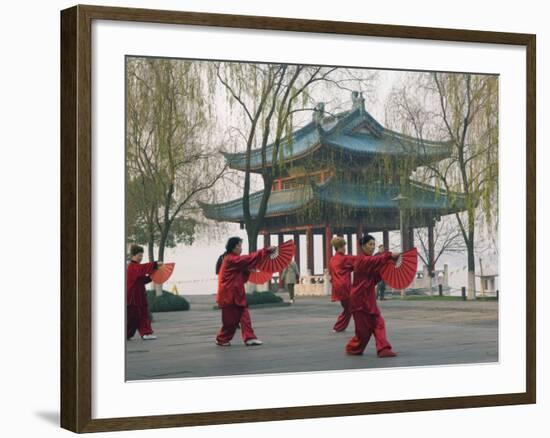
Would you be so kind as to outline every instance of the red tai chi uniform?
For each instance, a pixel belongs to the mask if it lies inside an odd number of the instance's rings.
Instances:
[[[378,354],[387,349],[391,351],[391,346],[386,336],[385,323],[377,304],[375,288],[376,284],[381,280],[379,272],[382,267],[391,259],[392,253],[388,251],[375,256],[370,256],[362,255],[356,256],[353,269],[354,275],[350,298],[350,308],[355,324],[355,336],[350,340],[346,346],[346,353],[354,355],[362,355],[370,339],[371,335],[375,335],[376,349]]]
[[[127,339],[132,338],[137,330],[141,336],[152,334],[153,332],[149,315],[149,311],[145,288],[145,284],[151,282],[149,275],[157,269],[157,263],[153,262],[140,264],[132,260],[127,267],[127,274],[126,278],[127,286],[127,296],[126,300],[127,312]]]
[[[332,301],[340,301],[343,311],[338,317],[332,330],[339,332],[343,331],[347,328],[352,316],[350,309],[350,295],[352,283],[351,280],[351,274],[353,271],[354,261],[357,256],[347,255],[343,254],[337,251],[334,256],[330,259],[329,266],[329,270],[331,278],[332,288]]]
[[[222,326],[215,340],[220,344],[229,342],[233,337],[240,323],[241,327],[243,340],[257,339],[252,328],[249,311],[247,307],[246,296],[244,285],[248,280],[251,270],[262,260],[269,254],[269,250],[265,248],[261,250],[244,256],[239,256],[233,253],[229,253],[224,257],[218,277],[218,285],[217,302],[222,312]]]

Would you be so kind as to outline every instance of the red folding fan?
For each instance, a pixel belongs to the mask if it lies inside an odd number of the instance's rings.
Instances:
[[[272,274],[273,273],[254,270],[255,271],[251,271],[250,275],[248,280],[253,283],[258,284],[263,284],[270,280],[272,276]]]
[[[294,255],[294,251],[295,249],[293,240],[289,240],[276,247],[274,251],[265,259],[257,265],[257,269],[264,272],[274,273],[275,272],[280,272],[288,266]]]
[[[382,278],[386,284],[395,289],[405,289],[412,283],[416,275],[417,270],[418,256],[416,247],[402,253],[397,261],[390,260],[381,270],[380,273]]]
[[[175,267],[175,263],[164,263],[160,267],[151,274],[150,277],[154,283],[158,284],[162,284],[167,281],[170,277]]]

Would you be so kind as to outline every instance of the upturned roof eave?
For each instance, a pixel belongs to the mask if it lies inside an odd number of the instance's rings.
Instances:
[[[359,210],[367,210],[371,209],[384,210],[398,210],[398,204],[388,200],[382,205],[359,205],[355,202],[347,202],[341,198],[335,199],[333,195],[326,195],[326,191],[330,189],[335,182],[332,178],[320,185],[312,185],[312,190],[311,195],[305,194],[303,202],[298,201],[297,205],[293,205],[286,209],[282,209],[271,213],[267,212],[266,218],[273,218],[293,214],[298,212],[312,202],[319,201],[331,205],[350,207]],[[223,214],[223,210],[230,208],[238,208],[242,203],[242,198],[238,198],[227,202],[219,204],[211,204],[199,203],[206,217],[213,220],[239,223],[244,220],[244,215],[236,217],[233,215]],[[442,215],[452,214],[465,210],[465,204],[464,196],[458,193],[452,193],[456,200],[452,203],[448,205],[431,205],[424,207],[420,207],[421,210],[432,210],[437,212]],[[449,199],[449,195],[445,191],[441,191],[436,196],[436,188],[422,183],[411,182],[412,186],[425,193],[433,193],[436,198],[440,196]],[[263,194],[263,190],[249,195],[253,198],[259,197]],[[290,189],[278,192],[284,192],[297,191],[297,189]],[[426,202],[421,199],[420,203]]]
[[[419,140],[413,137],[385,128],[367,111],[357,108],[350,111],[345,111],[335,116],[337,120],[333,127],[325,130],[313,120],[293,133],[292,141],[295,142],[305,135],[315,130],[318,134],[316,140],[301,153],[297,155],[292,154],[284,159],[285,163],[298,160],[317,150],[322,145],[332,146],[353,154],[364,155],[370,155],[389,154],[384,151],[362,151],[354,150],[333,142],[328,139],[331,135],[338,135],[338,133],[346,133],[346,127],[354,123],[359,126],[357,119],[361,122],[368,122],[374,128],[374,135],[382,140],[399,141],[409,144],[417,144],[414,149],[418,150],[424,148],[428,153],[426,158],[433,159],[445,159],[451,154],[450,146],[451,142],[442,142],[430,140]],[[236,163],[245,163],[246,152],[238,152],[236,153],[223,153],[231,169],[245,171],[246,165]],[[266,148],[267,154],[267,165],[272,166],[269,151],[273,149],[273,144],[268,144]],[[261,149],[252,149],[251,154],[251,161],[261,155]],[[261,164],[252,164],[250,170],[255,173],[261,169]],[[403,151],[402,155],[412,156],[418,152]],[[400,156],[400,152],[388,152],[393,155]]]

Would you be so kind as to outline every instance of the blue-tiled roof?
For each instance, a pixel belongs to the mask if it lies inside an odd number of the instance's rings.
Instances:
[[[315,197],[323,201],[359,209],[398,209],[398,202],[394,200],[400,194],[406,197],[405,202],[412,208],[418,210],[423,209],[438,210],[442,212],[455,211],[460,211],[465,208],[463,196],[454,193],[449,196],[444,193],[436,191],[433,187],[413,182],[405,189],[396,184],[388,185],[375,184],[363,185],[342,182],[334,183],[329,183],[314,188]]]
[[[291,213],[301,208],[313,199],[312,188],[305,186],[299,188],[284,190],[273,191],[270,196],[266,214],[267,217]],[[228,202],[217,204],[209,204],[199,203],[206,217],[212,219],[221,221],[238,222],[244,219],[242,197]],[[261,199],[263,195],[263,190],[250,194],[250,209],[253,216],[258,214]]]
[[[404,191],[397,185],[381,185],[376,183],[365,185],[330,180],[321,185],[310,187],[306,186],[292,189],[275,191],[271,193],[267,208],[266,217],[290,214],[299,210],[312,201],[317,200],[329,204],[346,206],[360,210],[379,209],[397,209],[398,205],[394,198],[401,194],[407,197],[411,207],[417,210],[427,209],[436,211],[442,214],[447,214],[465,209],[463,197],[457,194],[448,195],[444,193],[436,192],[434,188],[430,186],[413,182],[409,186],[408,191]],[[220,221],[239,222],[244,219],[242,197],[225,203],[217,204],[200,204],[207,218]],[[257,214],[263,191],[253,193],[250,197],[251,210],[252,216]]]
[[[420,161],[424,160],[428,161],[442,159],[450,155],[450,143],[427,141],[419,141],[415,138],[403,135],[385,128],[381,125],[366,111],[361,106],[353,110],[340,113],[333,117],[326,117],[320,122],[313,121],[293,133],[292,137],[283,147],[284,160],[289,161],[304,156],[321,147],[335,148],[345,152],[362,156],[370,154],[383,154],[397,156],[415,156]],[[231,168],[245,170],[246,153],[224,153]],[[251,169],[260,169],[262,164],[261,149],[251,150]],[[272,164],[273,144],[266,146],[266,165]],[[358,132],[359,127],[366,127]]]
[[[314,122],[309,124],[294,132],[292,138],[283,144],[282,151],[285,157],[297,157],[305,154],[319,145],[319,133]],[[244,170],[246,166],[246,153],[223,153],[231,168]],[[251,168],[256,168],[261,167],[262,162],[261,149],[255,149],[251,151]],[[266,147],[266,162],[269,166],[272,162],[272,158],[274,146],[271,144]]]

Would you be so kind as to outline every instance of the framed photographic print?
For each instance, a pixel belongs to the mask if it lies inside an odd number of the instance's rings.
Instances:
[[[535,35],[312,20],[86,6],[76,6],[61,12],[61,286],[61,426],[77,433],[535,403],[536,364],[535,129]]]

